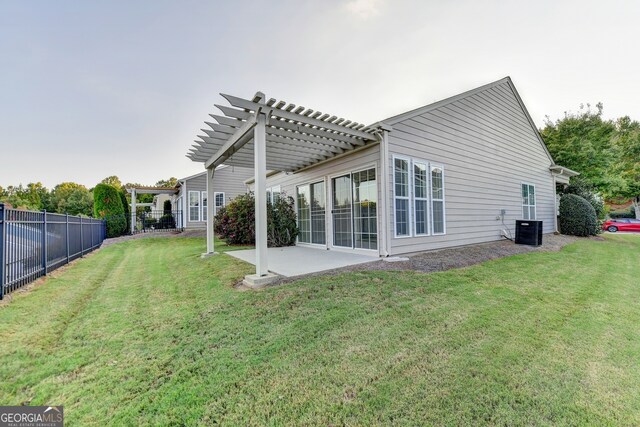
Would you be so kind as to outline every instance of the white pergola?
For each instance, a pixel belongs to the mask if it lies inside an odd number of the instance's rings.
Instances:
[[[215,168],[222,164],[254,168],[256,235],[256,275],[244,279],[257,285],[268,276],[267,249],[267,215],[266,182],[267,170],[295,173],[318,164],[369,146],[379,142],[381,137],[381,128],[369,127],[349,120],[271,98],[267,100],[263,93],[257,92],[253,98],[247,99],[221,94],[231,106],[215,105],[223,114],[209,114],[215,122],[205,122],[210,129],[202,129],[205,135],[199,135],[187,156],[194,161],[203,163],[207,171],[207,186],[208,200],[214,200],[213,183]],[[207,255],[214,254],[213,203],[207,203]]]
[[[168,187],[135,186],[126,187],[126,190],[131,196],[130,208],[131,222],[130,230],[131,234],[135,233],[137,207],[153,206],[153,203],[137,203],[137,194],[154,194],[152,195],[164,194],[171,195],[177,192],[176,188]]]

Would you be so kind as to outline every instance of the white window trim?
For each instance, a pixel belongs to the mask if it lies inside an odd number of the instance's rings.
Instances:
[[[371,169],[375,170],[376,181],[380,181],[379,169],[378,162],[373,162],[355,169],[348,169],[341,172],[327,175],[326,187],[328,212],[327,217],[328,224],[327,233],[327,247],[332,250],[353,253],[359,253],[366,254],[379,253],[381,243],[378,239],[378,249],[373,249],[355,248],[355,241],[352,242],[352,247],[334,246],[333,220],[331,211],[333,210],[333,179],[347,175],[351,176],[356,173]],[[381,216],[377,213],[377,238],[380,239],[380,230],[379,226]],[[378,187],[378,204],[383,196]],[[352,210],[352,231],[354,226],[354,219]],[[353,199],[352,206],[353,208]]]
[[[446,205],[445,182],[445,169],[443,165],[435,163],[429,163],[429,178],[430,202],[429,202],[431,209],[430,215],[431,217],[431,225],[434,236],[446,235]],[[443,232],[437,234],[433,229],[433,223],[434,219],[433,214],[433,201],[442,201],[443,223]],[[440,168],[442,171],[442,199],[433,199],[432,176],[432,170],[435,168]]]
[[[534,218],[530,218],[526,219],[526,220],[530,220],[533,221],[537,220],[537,192],[535,184],[533,184],[525,182],[521,182],[520,191],[520,198],[522,203],[522,187],[525,185],[532,187],[533,187],[534,191],[534,205],[532,205],[527,204],[521,203],[521,211],[522,219],[525,220],[525,219],[523,214],[523,209],[526,205],[527,208],[534,207]]]
[[[188,199],[187,203],[188,207],[188,216],[189,222],[200,222],[201,220],[201,213],[202,205],[200,197],[201,192],[199,191],[193,191],[193,190],[188,192]],[[191,216],[191,207],[192,209],[191,200],[191,194],[193,193],[198,195],[198,216],[197,220],[193,220]]]
[[[418,237],[431,236],[432,222],[431,199],[430,195],[431,187],[431,171],[429,162],[421,159],[412,159],[411,164],[412,185],[413,193],[411,210],[414,215],[413,224],[414,236]],[[417,163],[425,166],[426,182],[426,191],[427,197],[417,197],[415,194],[415,174],[414,165]],[[426,215],[427,215],[426,222],[426,233],[417,233],[417,227],[415,211],[416,200],[425,201],[427,206]]]
[[[309,196],[311,199],[311,185],[322,183],[324,184],[325,198],[325,243],[313,243],[313,222],[311,216],[311,200],[309,200],[309,224],[310,242],[300,242],[299,237],[296,237],[296,245],[305,245],[317,247],[327,247],[328,237],[327,218],[331,211],[327,209],[326,201],[327,191],[327,186],[326,179],[323,177],[322,179],[309,181],[303,184],[297,185],[295,187],[294,207],[296,215],[296,226],[298,222],[298,188],[305,187],[309,187]],[[274,188],[278,188],[281,186],[271,187]]]
[[[413,224],[411,200],[412,194],[412,163],[411,158],[398,155],[392,155],[392,162],[393,186],[393,212],[394,238],[408,238],[413,237],[413,230],[412,226]],[[408,181],[407,196],[396,196],[396,186],[395,163],[396,159],[406,161],[408,165]],[[408,203],[408,217],[407,221],[408,235],[397,235],[396,200],[399,199],[406,199]]]
[[[438,236],[446,235],[446,205],[445,182],[445,169],[444,165],[419,158],[413,158],[406,156],[393,154],[392,157],[392,165],[393,185],[392,189],[393,209],[393,227],[394,229],[393,238],[398,239],[421,237]],[[415,188],[414,165],[416,163],[426,165],[427,169],[427,198],[418,198],[418,200],[426,200],[428,209],[427,217],[427,233],[416,234],[415,213]],[[396,189],[395,164],[396,159],[407,161],[409,166],[408,170],[409,180],[408,197],[396,197],[395,193]],[[409,234],[405,235],[398,235],[396,224],[396,198],[409,200],[409,207],[408,218],[409,222],[408,227]],[[443,232],[435,233],[433,225],[434,218],[433,213],[433,202],[441,201],[443,205]],[[442,171],[442,199],[433,199],[432,170],[439,167]]]
[[[218,213],[217,212],[218,208],[226,206],[226,196],[224,192],[214,192],[214,214]],[[223,201],[222,206],[218,206],[217,203],[217,196],[221,194],[223,198]]]
[[[204,203],[205,198],[207,198],[207,204],[208,202],[207,191],[201,191],[200,205],[201,211],[201,217],[200,215],[202,221],[208,221],[205,217],[207,212],[206,211],[206,207]]]
[[[274,192],[278,192],[280,198],[282,193],[281,191],[281,187],[282,186],[278,185],[277,186],[273,186],[268,188],[267,189],[268,196],[267,201],[272,204],[275,202],[274,197]]]

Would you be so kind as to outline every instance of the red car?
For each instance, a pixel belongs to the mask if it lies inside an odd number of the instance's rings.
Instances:
[[[625,231],[633,231],[640,232],[640,219],[618,218],[620,219],[611,219],[606,221],[603,225],[603,229],[610,232]]]

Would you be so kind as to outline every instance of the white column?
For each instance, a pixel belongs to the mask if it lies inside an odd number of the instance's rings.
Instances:
[[[553,207],[554,207],[553,211],[554,227],[554,232],[559,232],[558,219],[558,209],[557,184],[556,177],[552,172],[553,197]]]
[[[388,137],[391,127],[385,125],[381,126],[382,134],[380,138],[380,143],[379,147],[380,153],[380,182],[379,187],[381,191],[381,196],[379,202],[380,210],[379,214],[380,218],[378,234],[379,238],[379,255],[385,257],[389,256],[390,252],[390,235],[389,231],[391,198],[389,180],[390,169],[388,141]]]
[[[267,254],[267,211],[266,188],[266,116],[257,112],[257,124],[254,130],[254,170],[255,206],[256,248],[256,274],[258,277],[267,275],[268,271]]]
[[[137,196],[135,188],[133,188],[131,194],[131,233],[132,235],[135,231],[136,221],[136,208]]]
[[[206,176],[207,176],[206,182],[207,194],[207,207],[206,205],[207,219],[206,223],[207,229],[207,254],[215,254],[214,240],[215,236],[214,231],[214,211],[215,201],[213,180],[214,176],[215,167],[212,166],[211,168],[207,170]]]

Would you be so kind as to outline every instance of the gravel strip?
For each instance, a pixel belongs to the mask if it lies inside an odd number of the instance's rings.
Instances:
[[[566,245],[575,242],[578,238],[572,236],[548,234],[543,237],[543,246],[518,245],[508,240],[472,245],[401,255],[402,258],[408,258],[407,261],[388,262],[381,260],[300,276],[283,278],[274,283],[274,285],[287,283],[309,277],[333,275],[347,272],[380,270],[391,271],[406,270],[424,272],[435,272],[474,265],[486,261],[524,253],[550,251],[558,251]]]

